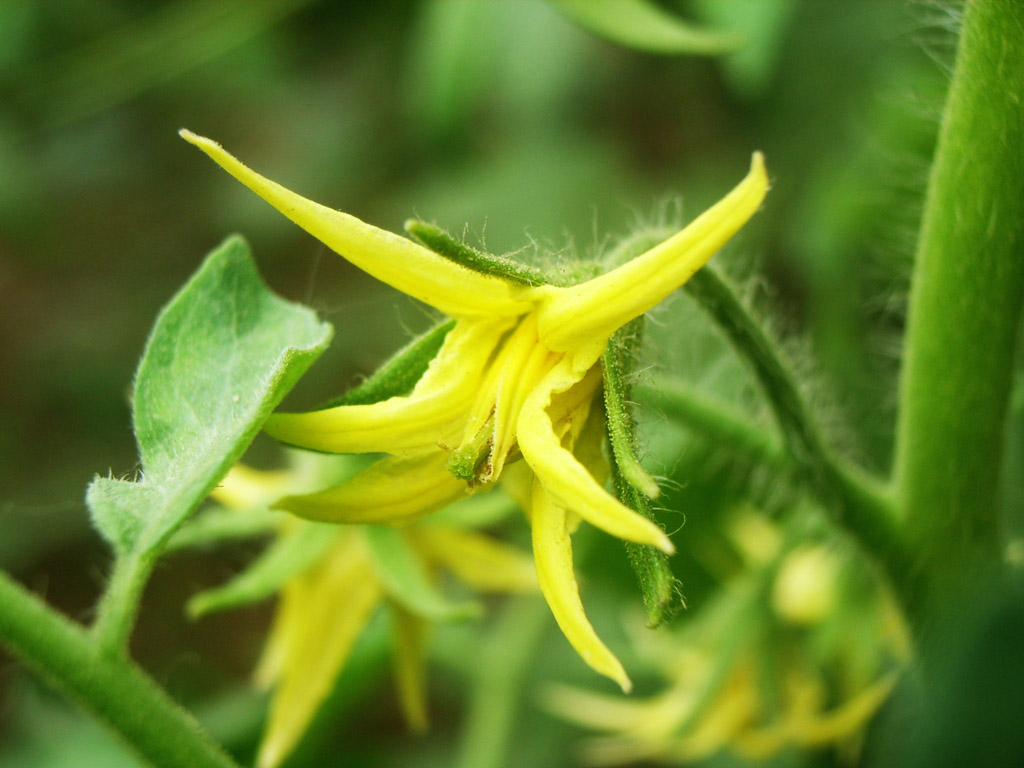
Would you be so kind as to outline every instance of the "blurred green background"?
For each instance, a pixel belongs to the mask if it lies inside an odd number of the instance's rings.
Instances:
[[[136,465],[128,396],[134,368],[155,314],[216,244],[231,231],[248,237],[267,282],[284,296],[311,304],[337,328],[333,347],[290,398],[294,408],[311,406],[358,380],[432,318],[425,309],[356,271],[258,200],[175,135],[181,126],[216,139],[251,166],[307,196],[397,232],[409,215],[435,221],[494,252],[545,250],[590,254],[642,222],[691,218],[742,178],[753,150],[764,150],[774,187],[762,212],[728,248],[723,260],[759,303],[772,309],[798,363],[812,373],[816,401],[838,444],[873,468],[888,467],[903,303],[920,200],[953,46],[949,15],[934,4],[873,0],[681,0],[663,5],[708,28],[738,31],[748,44],[736,54],[713,58],[656,55],[622,48],[579,28],[542,0],[447,0],[361,3],[264,0],[243,3],[1,0],[0,25],[0,565],[75,618],[86,620],[103,582],[109,556],[89,526],[82,493],[94,473],[129,474]],[[435,727],[425,739],[404,734],[379,643],[366,642],[362,669],[347,675],[333,710],[294,765],[315,764],[319,750],[336,749],[328,765],[472,766],[474,747],[465,729],[480,671],[465,659],[482,643],[496,644],[485,658],[521,665],[510,742],[491,744],[517,766],[571,765],[576,730],[540,712],[535,697],[547,678],[594,683],[544,613],[513,605],[498,622],[523,612],[503,651],[502,624],[444,628],[437,633],[431,683]],[[270,610],[238,612],[190,624],[180,613],[186,597],[233,574],[258,550],[254,547],[170,558],[153,579],[133,646],[139,660],[244,757],[258,736],[262,700],[246,688]],[[653,470],[673,480],[667,506],[687,515],[675,568],[696,611],[711,580],[684,544],[752,485],[770,502],[773,486],[687,434],[659,429],[657,417],[645,421]],[[0,765],[130,765],[114,742],[0,656]],[[653,323],[650,359],[758,415],[739,367],[683,299],[674,299]],[[586,602],[597,626],[617,651],[626,648],[620,613],[637,598],[618,542],[586,534]],[[274,446],[259,442],[256,461],[271,459]]]

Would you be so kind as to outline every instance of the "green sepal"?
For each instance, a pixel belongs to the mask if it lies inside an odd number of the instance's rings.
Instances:
[[[504,279],[521,285],[534,286],[545,284],[547,281],[542,271],[534,267],[504,256],[498,256],[484,253],[458,240],[439,227],[416,219],[408,219],[404,226],[409,234],[427,248],[444,257],[474,271]]]
[[[164,551],[171,552],[212,546],[232,542],[242,541],[276,534],[280,529],[281,521],[286,515],[263,508],[240,510],[215,507],[198,514],[171,536]]]
[[[120,555],[156,553],[193,512],[233,464],[237,462],[273,409],[326,347],[332,335],[331,326],[318,320],[313,311],[275,296],[260,279],[245,241],[236,235],[212,252],[199,270],[162,311],[151,333],[135,379],[133,417],[143,471],[136,482],[97,477],[87,491],[87,501],[95,526]]]
[[[577,24],[602,37],[626,47],[657,53],[688,55],[715,55],[739,50],[744,41],[736,34],[704,30],[646,0],[551,0],[552,4]]]
[[[636,454],[636,427],[630,408],[629,376],[634,362],[634,350],[640,339],[643,323],[642,316],[621,328],[610,340],[602,357],[606,429],[611,450],[612,479],[617,496],[622,503],[651,520],[657,522],[651,503],[651,497],[656,497],[659,491],[657,483],[642,467]],[[680,582],[673,574],[666,555],[652,546],[624,541],[629,561],[637,577],[647,613],[648,626],[655,629],[685,606]]]
[[[189,616],[194,619],[210,613],[246,605],[266,599],[278,593],[285,584],[323,558],[342,532],[338,526],[310,523],[293,533],[279,536],[249,567],[224,585],[197,594],[189,600],[186,609]]]
[[[408,394],[423,375],[440,349],[447,335],[455,325],[455,320],[448,320],[438,324],[408,343],[364,381],[352,389],[323,405],[320,409],[341,406],[372,404],[389,398]]]
[[[419,556],[410,545],[403,530],[385,526],[367,525],[364,529],[378,578],[390,598],[418,616],[433,621],[446,621],[473,618],[481,615],[482,607],[477,601],[452,601],[445,597],[431,580]]]
[[[628,483],[652,499],[660,496],[660,490],[655,480],[644,470],[636,453],[636,432],[635,423],[629,408],[630,396],[629,373],[633,366],[633,349],[638,342],[643,328],[643,316],[632,321],[615,333],[607,345],[602,357],[605,414],[609,441],[618,471]]]

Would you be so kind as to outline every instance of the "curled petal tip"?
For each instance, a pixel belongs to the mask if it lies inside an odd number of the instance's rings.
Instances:
[[[630,694],[632,690],[632,683],[629,677],[624,673],[623,673],[621,677],[617,678],[616,681],[619,685],[621,689],[624,694]]]
[[[751,177],[758,178],[763,181],[764,191],[770,190],[770,184],[767,177],[767,172],[765,162],[764,155],[759,149],[753,152],[751,161],[750,174]]]
[[[667,555],[674,555],[676,551],[674,545],[666,534],[663,533],[659,540],[657,542],[655,546]]]
[[[221,145],[210,139],[199,135],[186,128],[181,128],[178,132],[180,137],[189,143],[206,151],[208,148],[222,150]]]

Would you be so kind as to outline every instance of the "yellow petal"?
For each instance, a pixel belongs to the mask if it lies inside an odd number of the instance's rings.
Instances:
[[[312,494],[283,497],[272,508],[288,511],[300,517],[321,522],[402,524],[411,522],[465,497],[467,493],[466,483],[453,477],[445,468],[447,456],[443,451],[435,449],[426,454],[380,460],[341,485]]]
[[[677,688],[655,697],[638,700],[596,693],[568,686],[551,686],[544,697],[546,708],[557,715],[588,728],[628,734],[633,737],[659,738],[669,736],[681,727],[698,701],[694,691]]]
[[[620,662],[598,637],[584,612],[573,568],[571,541],[565,525],[565,512],[551,501],[541,485],[535,482],[532,498],[531,520],[534,555],[541,590],[559,626],[566,637],[585,662],[595,670],[617,682],[625,693],[630,691],[631,683]]]
[[[566,288],[545,287],[538,295],[545,296],[539,314],[540,338],[554,351],[566,351],[578,347],[593,338],[608,339],[614,331],[655,306],[686,281],[737,232],[758,209],[768,189],[768,181],[762,155],[755,152],[748,176],[724,198],[678,233],[644,254],[611,271],[579,285]]]
[[[535,592],[539,586],[533,561],[525,552],[487,536],[478,533],[449,526],[435,525],[423,525],[416,528],[414,532],[417,544],[431,560],[438,562],[466,584],[482,591],[525,593]]]
[[[441,349],[411,393],[372,404],[341,406],[305,413],[278,413],[270,416],[263,429],[274,438],[295,446],[332,453],[354,453],[381,452],[400,454],[436,446],[439,440],[453,439],[462,428],[466,417],[467,405],[479,388],[482,375],[492,353],[511,321],[460,321],[447,336]]]
[[[480,315],[518,315],[530,310],[530,289],[473,271],[441,256],[408,239],[369,225],[352,216],[311,201],[256,173],[228,153],[217,143],[183,129],[179,135],[203,151],[230,174],[298,225],[362,270],[399,290],[428,304],[453,317]]]
[[[891,693],[898,679],[898,673],[891,673],[880,678],[866,687],[857,694],[833,710],[807,719],[792,728],[794,739],[803,746],[816,747],[830,743],[837,742],[855,735],[868,721],[882,705]]]
[[[392,601],[394,652],[393,660],[396,684],[400,704],[407,724],[412,731],[422,733],[428,729],[428,713],[426,693],[425,656],[426,637],[429,626],[425,621]]]
[[[354,537],[319,566],[286,589],[282,616],[290,623],[275,634],[275,642],[283,645],[273,651],[277,668],[275,678],[276,688],[271,704],[268,722],[257,760],[258,768],[273,768],[281,763],[294,748],[331,689],[351,650],[381,598],[381,591],[365,558],[351,548],[359,543]]]
[[[689,733],[676,741],[666,754],[668,760],[684,762],[703,760],[732,742],[755,716],[758,704],[755,686],[746,674],[734,677],[718,696]]]
[[[540,385],[536,387],[524,405],[518,419],[517,438],[522,454],[556,505],[572,511],[593,525],[619,538],[655,546],[667,553],[674,553],[674,547],[662,529],[646,518],[630,509],[606,492],[575,457],[562,446],[546,410],[554,393],[566,391],[583,378],[590,365],[579,374],[573,369],[580,365],[567,357],[554,368]]]
[[[210,493],[210,497],[229,509],[245,510],[266,506],[285,493],[294,486],[295,474],[290,471],[265,471],[257,470],[242,464],[238,464],[232,467],[216,488]]]

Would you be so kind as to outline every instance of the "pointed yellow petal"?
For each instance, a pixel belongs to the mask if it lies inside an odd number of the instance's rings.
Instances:
[[[554,393],[567,391],[586,374],[575,374],[573,361],[568,357],[552,370],[545,379],[531,394],[520,413],[517,430],[518,443],[525,459],[551,496],[554,503],[575,513],[593,525],[619,538],[655,546],[669,554],[674,553],[674,547],[662,529],[646,518],[630,509],[606,492],[575,457],[563,447],[553,428],[547,409]]]
[[[271,416],[263,428],[269,435],[290,445],[333,453],[383,452],[401,454],[436,446],[439,440],[453,440],[462,428],[466,417],[467,405],[480,386],[481,377],[491,355],[511,321],[460,321],[447,336],[441,349],[411,393],[372,404],[341,406],[305,413],[278,413]]]
[[[393,659],[396,685],[400,704],[407,724],[412,731],[422,733],[428,729],[428,710],[427,706],[425,662],[426,636],[430,625],[422,619],[392,601],[394,655]]]
[[[436,449],[426,454],[380,460],[341,485],[312,494],[283,497],[272,508],[288,511],[300,517],[321,522],[398,524],[411,522],[465,497],[467,493],[466,483],[453,477],[445,468],[447,456],[443,451]]]
[[[562,632],[585,662],[596,671],[618,683],[624,692],[630,692],[631,683],[620,662],[598,637],[584,612],[573,568],[571,541],[565,525],[565,512],[551,501],[541,485],[535,481],[532,499],[531,519],[534,556],[541,590]]]
[[[256,761],[259,768],[274,768],[282,762],[298,743],[316,712],[330,691],[352,648],[382,596],[366,560],[347,549],[335,553],[320,567],[302,576],[298,590],[286,593],[285,600],[295,601],[287,615],[294,623],[278,635],[278,642],[286,643],[277,663],[279,667],[267,726]]]
[[[529,310],[530,288],[475,272],[441,256],[405,238],[369,225],[352,216],[311,201],[256,173],[228,153],[217,143],[183,129],[180,134],[185,140],[198,147],[229,173],[291,220],[362,270],[399,290],[428,304],[453,317],[480,315],[517,315]]]
[[[453,527],[432,524],[419,526],[414,531],[417,544],[429,558],[439,563],[466,584],[482,591],[522,593],[531,593],[537,591],[538,585],[534,563],[527,553],[482,534]]]
[[[568,351],[593,338],[608,339],[615,330],[657,305],[710,259],[746,222],[758,209],[768,189],[768,181],[762,155],[755,152],[748,176],[724,198],[701,215],[683,230],[644,254],[609,272],[579,285],[566,288],[546,287],[542,294],[544,303],[539,313],[540,338],[554,351]]]

